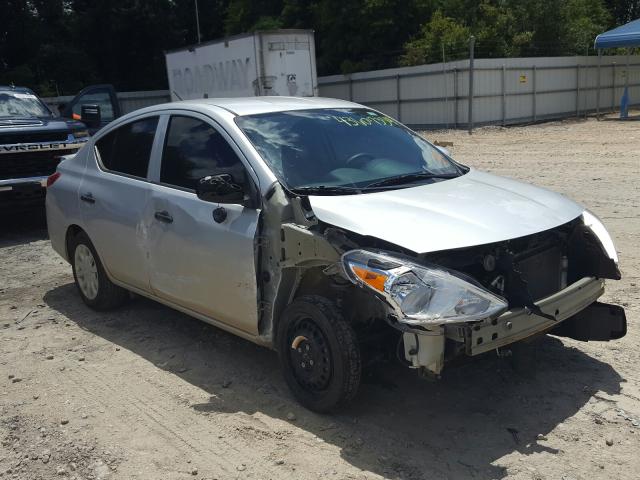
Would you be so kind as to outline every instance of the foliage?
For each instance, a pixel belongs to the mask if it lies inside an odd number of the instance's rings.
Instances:
[[[409,41],[405,46],[405,52],[401,59],[401,64],[406,65],[416,65],[433,62],[446,58],[446,52],[454,52],[454,56],[458,57],[462,51],[464,54],[467,50],[466,46],[470,35],[470,29],[458,22],[453,18],[444,16],[441,10],[437,10],[431,18],[430,21],[422,26],[420,35],[413,40]]]
[[[480,0],[451,0],[442,2],[441,8],[421,28],[419,34],[405,44],[405,53],[400,60],[402,64],[411,65],[442,60],[442,45],[449,59],[466,58],[468,49],[468,37],[473,34],[476,38],[476,56],[481,57],[494,57],[585,54],[592,47],[595,36],[611,26],[611,14],[601,0]]]
[[[310,28],[316,31],[317,62],[319,74],[346,73],[362,70],[442,61],[443,49],[447,60],[467,57],[469,35],[476,36],[476,56],[484,57],[585,54],[598,33],[640,16],[640,0],[198,0],[201,36],[204,41],[248,31],[282,28]],[[72,94],[87,84],[98,82],[113,83],[120,90],[167,88],[163,51],[197,43],[194,0],[1,0],[0,6],[0,84],[11,83],[30,86],[43,95]]]

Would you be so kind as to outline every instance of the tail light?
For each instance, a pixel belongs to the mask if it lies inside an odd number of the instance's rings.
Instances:
[[[55,172],[47,178],[46,187],[48,188],[50,187],[60,178],[61,174],[60,172]]]

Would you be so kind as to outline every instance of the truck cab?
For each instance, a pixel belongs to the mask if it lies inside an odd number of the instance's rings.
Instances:
[[[115,91],[111,85],[96,85],[84,89],[55,114],[33,91],[25,87],[0,86],[0,211],[13,210],[40,204],[44,198],[47,177],[55,172],[57,165],[64,156],[76,153],[87,141],[90,135],[120,115],[120,110]]]

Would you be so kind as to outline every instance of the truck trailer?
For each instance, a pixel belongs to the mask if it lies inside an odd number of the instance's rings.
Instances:
[[[202,98],[259,96],[295,96],[304,97],[317,96],[317,80],[314,35],[313,30],[277,30],[273,31],[260,31],[225,38],[165,52],[168,80],[172,101]]]

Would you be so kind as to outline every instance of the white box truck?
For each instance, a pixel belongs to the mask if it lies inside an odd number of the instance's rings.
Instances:
[[[166,52],[165,53],[170,92],[173,101],[200,98],[255,96],[269,95],[290,96],[317,96],[317,80],[314,35],[313,30],[277,30],[275,31],[259,31],[204,43]]]

